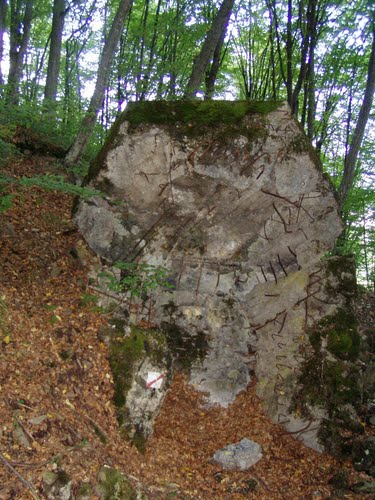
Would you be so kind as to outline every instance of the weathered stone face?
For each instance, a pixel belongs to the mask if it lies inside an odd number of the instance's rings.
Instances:
[[[335,304],[323,304],[323,267],[319,260],[333,245],[342,228],[334,195],[306,138],[285,104],[273,104],[268,112],[245,103],[214,103],[215,116],[209,115],[208,103],[185,104],[196,111],[198,126],[194,121],[194,113],[187,113],[189,119],[181,120],[181,103],[137,103],[125,113],[115,127],[116,132],[91,170],[91,183],[108,194],[107,198],[80,202],[75,218],[82,233],[93,250],[110,262],[118,260],[145,262],[166,267],[175,286],[173,291],[156,290],[138,315],[158,324],[174,325],[195,336],[205,334],[209,341],[209,349],[204,359],[192,365],[191,382],[206,394],[209,402],[228,405],[249,382],[251,369],[257,374],[259,395],[264,399],[269,412],[278,421],[284,420],[301,356],[301,347],[306,343],[305,329],[312,324],[311,311],[319,318],[331,312]],[[207,125],[203,123],[202,106],[209,117]],[[226,123],[220,122],[220,104]]]

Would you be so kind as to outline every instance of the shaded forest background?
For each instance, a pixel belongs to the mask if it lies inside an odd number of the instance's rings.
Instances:
[[[0,0],[0,168],[10,159],[43,143],[49,152],[61,158],[66,168],[79,178],[84,176],[89,163],[103,143],[114,120],[130,101],[191,98],[214,99],[287,100],[321,158],[324,168],[335,186],[346,228],[335,249],[339,253],[355,253],[360,282],[371,289],[375,286],[374,202],[375,140],[373,99],[375,86],[375,11],[369,0],[219,0],[70,0]],[[21,181],[0,175],[0,211],[5,211],[13,202],[6,186]],[[49,188],[76,189],[57,176],[28,180]]]

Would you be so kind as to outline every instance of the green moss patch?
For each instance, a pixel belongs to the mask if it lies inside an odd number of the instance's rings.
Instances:
[[[247,137],[250,142],[267,136],[267,131],[265,127],[265,116],[269,113],[276,110],[282,106],[283,101],[236,101],[214,100],[210,101],[188,100],[182,101],[146,101],[129,103],[126,109],[120,116],[112,127],[105,144],[90,167],[86,181],[90,181],[98,175],[104,163],[109,150],[114,148],[120,138],[119,133],[121,125],[125,121],[129,122],[129,133],[145,125],[156,125],[167,128],[171,134],[179,138],[186,136],[192,138],[204,135],[221,144],[230,143],[234,137],[242,136]],[[250,115],[254,115],[251,123],[242,119]]]
[[[194,132],[194,129],[205,127],[216,127],[220,124],[236,124],[248,114],[267,114],[278,109],[282,105],[282,101],[222,101],[216,100],[208,101],[188,100],[186,101],[157,101],[130,103],[126,111],[124,112],[123,119],[129,121],[133,125],[149,123],[157,125],[179,125],[184,126],[186,133]]]
[[[353,313],[349,310],[339,309],[335,315],[328,316],[321,321],[316,327],[312,335],[312,343],[319,346],[325,338],[327,342],[327,350],[336,357],[340,359],[353,361],[358,358],[360,346],[360,336],[358,332],[358,323]]]
[[[208,351],[208,340],[206,335],[203,331],[198,331],[195,336],[175,324],[163,323],[162,325],[162,329],[166,337],[168,347],[173,357],[174,362],[177,368],[184,370],[190,370],[192,363],[198,360],[202,360]]]
[[[339,294],[345,297],[349,303],[352,298],[356,296],[358,291],[357,287],[356,278],[355,259],[354,255],[347,255],[345,256],[332,256],[326,260],[326,265],[328,273],[328,277],[334,278],[339,284],[338,286],[330,286],[328,281],[327,292],[330,296],[335,296]]]
[[[357,330],[357,322],[351,310],[339,309],[335,315],[328,316],[316,325],[309,335],[312,350],[301,367],[301,371],[298,380],[298,389],[294,396],[291,410],[307,418],[311,417],[311,408],[319,407],[327,411],[327,419],[323,420],[319,433],[319,438],[327,450],[337,455],[350,455],[350,445],[355,435],[362,431],[362,427],[353,416],[350,409],[361,401],[361,393],[359,385],[359,370],[355,363],[358,358],[360,347],[360,337]]]

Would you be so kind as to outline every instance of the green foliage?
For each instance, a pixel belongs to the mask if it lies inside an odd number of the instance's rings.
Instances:
[[[13,195],[4,193],[4,189],[1,185],[1,177],[0,179],[0,213],[6,212],[12,205],[12,203]]]
[[[56,190],[57,191],[86,199],[96,195],[102,197],[105,195],[96,189],[83,186],[76,185],[66,181],[63,176],[50,174],[43,175],[32,177],[22,177],[19,181],[19,185],[26,187],[32,187],[36,186],[48,191]]]
[[[165,267],[142,263],[125,262],[119,261],[112,266],[117,269],[121,270],[121,276],[119,280],[115,275],[108,272],[100,273],[100,277],[104,278],[109,289],[117,293],[129,293],[131,297],[138,297],[143,298],[151,291],[159,287],[166,289],[173,289],[174,287],[168,279],[168,271]]]
[[[9,161],[16,157],[19,153],[14,145],[2,139],[4,131],[0,129],[0,168],[5,166]]]
[[[353,313],[347,310],[341,309],[335,314],[327,317],[317,324],[311,335],[311,341],[316,350],[319,352],[324,338],[326,341],[328,351],[336,357],[343,360],[354,360],[358,357],[360,345],[360,337],[357,328],[357,321]]]
[[[55,190],[67,194],[85,199],[95,196],[103,197],[105,195],[96,189],[83,186],[76,185],[66,181],[63,176],[50,174],[43,175],[32,177],[24,177],[17,179],[8,176],[0,175],[0,213],[5,212],[12,206],[12,200],[16,194],[7,193],[7,186],[11,184],[22,188],[39,187],[47,191],[51,191]]]
[[[0,296],[0,341],[5,342],[5,344],[8,344],[10,340],[10,336],[8,320],[8,310],[5,299],[5,296]]]

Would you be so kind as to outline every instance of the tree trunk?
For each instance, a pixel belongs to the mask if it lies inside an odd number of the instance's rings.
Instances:
[[[129,12],[133,0],[121,0],[115,17],[109,33],[104,45],[102,53],[100,58],[95,88],[86,114],[82,121],[80,130],[81,130],[68,152],[65,159],[65,166],[71,167],[78,162],[84,152],[88,141],[94,128],[98,112],[101,108],[106,86],[108,82],[115,52],[123,29],[125,20]]]
[[[292,21],[292,0],[288,0],[287,26],[286,41],[286,57],[287,77],[286,81],[287,97],[288,102],[293,112],[294,105],[293,100],[293,61],[292,63],[293,48],[294,42],[293,44]]]
[[[4,55],[4,35],[6,31],[7,25],[6,27],[7,6],[8,8],[7,1],[5,0],[0,0],[0,86],[4,83],[2,71],[2,63]]]
[[[375,86],[375,15],[373,12],[372,19],[372,43],[371,52],[368,65],[368,71],[364,96],[359,113],[358,119],[354,131],[353,135],[347,155],[345,156],[343,177],[338,191],[339,201],[342,210],[344,204],[353,185],[355,176],[355,169],[358,156],[365,130],[370,113],[374,96]]]
[[[148,90],[148,86],[154,60],[156,43],[158,35],[158,29],[159,17],[161,8],[162,0],[158,0],[154,24],[153,33],[150,46],[149,58],[147,68],[144,74],[142,87],[142,91],[140,96],[140,100],[145,100]]]
[[[18,104],[19,98],[19,88],[22,76],[24,56],[25,56],[30,36],[34,0],[26,0],[23,18],[21,21],[21,15],[19,3],[15,0],[10,1],[11,12],[10,35],[10,53],[8,81],[8,87],[7,91],[9,101],[14,104]]]
[[[216,17],[215,18],[203,44],[201,51],[195,59],[191,75],[187,87],[184,98],[193,98],[198,90],[203,80],[207,68],[222,34],[226,31],[230,16],[233,8],[234,0],[223,0],[223,2]]]
[[[45,101],[48,107],[56,102],[57,91],[61,57],[62,39],[66,9],[65,6],[65,0],[54,0],[53,13],[50,48],[49,55],[46,82],[44,96]]]
[[[211,66],[209,70],[206,75],[205,82],[205,94],[204,98],[207,100],[212,99],[215,87],[217,76],[223,59],[222,54],[222,50],[224,43],[226,30],[224,30],[221,35],[213,53],[213,58]]]

